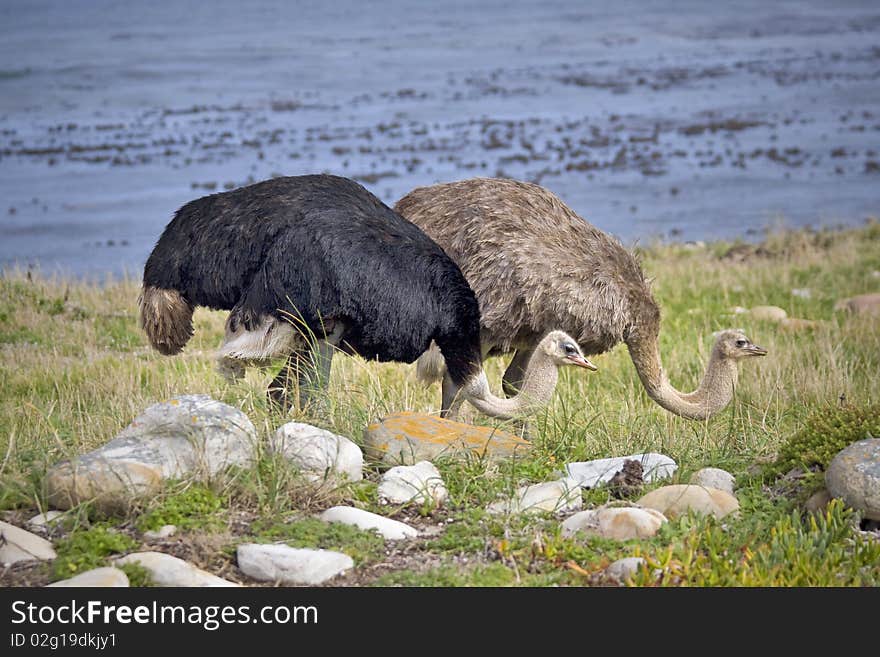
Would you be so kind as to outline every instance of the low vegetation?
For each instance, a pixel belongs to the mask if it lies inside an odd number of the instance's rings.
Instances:
[[[377,464],[368,465],[366,480],[330,493],[313,491],[281,460],[264,455],[255,465],[203,485],[170,484],[165,492],[122,518],[104,518],[82,508],[52,531],[58,557],[49,567],[31,566],[0,570],[0,585],[40,584],[107,563],[114,555],[139,549],[170,551],[224,577],[246,581],[234,566],[234,547],[244,541],[284,541],[292,545],[338,549],[353,556],[358,566],[336,583],[362,585],[601,585],[601,570],[617,558],[642,555],[648,562],[632,583],[639,585],[740,586],[880,586],[880,541],[858,530],[858,518],[836,501],[818,515],[803,511],[804,486],[780,486],[794,469],[813,473],[810,487],[821,482],[821,471],[842,445],[880,432],[880,332],[877,317],[851,316],[834,309],[839,299],[880,289],[880,223],[852,230],[771,234],[763,244],[655,245],[639,250],[663,312],[661,353],[672,382],[681,390],[695,388],[717,329],[741,328],[770,355],[742,365],[736,400],[722,413],[707,422],[684,421],[660,409],[645,394],[624,346],[592,359],[601,369],[595,373],[564,371],[553,403],[531,425],[535,448],[528,457],[497,464],[478,459],[437,461],[451,494],[444,508],[382,508],[381,512],[425,530],[419,540],[386,544],[369,532],[322,523],[311,516],[334,504],[345,503],[376,511]],[[205,393],[244,410],[264,438],[287,420],[305,421],[360,441],[365,425],[387,413],[404,410],[437,412],[440,390],[420,387],[411,366],[337,357],[326,401],[319,407],[282,416],[267,403],[264,392],[272,372],[250,371],[243,381],[229,385],[215,371],[212,353],[222,338],[224,313],[198,310],[195,337],[179,357],[162,357],[149,349],[135,322],[138,284],[135,280],[76,281],[8,271],[0,280],[0,513],[16,525],[47,507],[43,475],[52,464],[102,445],[152,403],[182,393]],[[664,452],[681,465],[674,480],[684,482],[701,466],[723,467],[737,476],[741,514],[721,521],[688,515],[668,523],[654,539],[622,542],[561,536],[558,518],[488,516],[483,508],[515,487],[552,478],[566,462],[648,451]],[[759,305],[779,305],[791,316],[820,322],[797,330],[733,311]],[[169,523],[179,527],[175,536],[153,544],[143,534]],[[612,499],[602,488],[584,493],[585,505],[599,505]],[[504,359],[491,359],[486,368],[497,392]],[[149,578],[135,569],[128,573],[135,583],[147,584]],[[468,421],[492,424],[476,413]]]

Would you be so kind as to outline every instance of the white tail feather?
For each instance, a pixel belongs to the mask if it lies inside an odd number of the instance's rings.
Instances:
[[[446,371],[445,360],[439,348],[433,340],[428,350],[421,355],[417,360],[417,368],[416,370],[417,378],[426,385],[442,379]]]
[[[304,341],[291,324],[279,320],[270,316],[263,316],[259,325],[250,331],[246,330],[243,324],[237,324],[235,331],[231,330],[229,320],[227,320],[224,342],[217,354],[219,359],[227,359],[248,361],[255,363],[266,362],[274,358],[287,356],[294,350],[303,346]]]

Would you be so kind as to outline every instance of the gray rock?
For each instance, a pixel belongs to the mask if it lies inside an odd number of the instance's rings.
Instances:
[[[488,512],[494,514],[512,514],[546,512],[552,512],[561,513],[582,508],[581,486],[573,479],[567,478],[559,480],[520,487],[511,498],[490,504],[487,508]]]
[[[44,513],[39,514],[31,518],[27,521],[27,525],[33,529],[44,528],[55,524],[59,518],[63,517],[64,512],[56,510],[49,510]]]
[[[128,506],[132,500],[148,495],[160,487],[164,479],[209,479],[229,465],[247,466],[253,458],[256,441],[256,432],[252,423],[240,410],[212,399],[206,395],[184,395],[151,406],[116,437],[98,449],[52,468],[47,477],[49,498],[54,506],[65,509],[87,500],[94,501],[101,509],[111,512]]]
[[[732,495],[735,488],[735,477],[725,470],[711,467],[707,467],[699,470],[693,473],[690,479],[691,484],[698,485],[707,488],[712,488],[724,491]]]
[[[378,488],[378,498],[380,504],[428,503],[438,505],[442,504],[448,497],[448,492],[437,468],[429,462],[422,461],[410,466],[396,466],[388,470],[381,478]]]
[[[129,581],[127,575],[122,570],[112,567],[103,567],[87,571],[68,579],[58,581],[48,585],[49,587],[129,587]]]
[[[347,555],[337,552],[326,550],[293,548],[286,545],[276,544],[243,544],[237,548],[237,558],[238,566],[244,574],[260,581],[278,582],[284,584],[318,585],[354,567],[353,560]]]
[[[663,514],[654,509],[631,507],[603,507],[596,509],[583,511],[568,518],[562,523],[562,535],[568,537],[581,533],[590,536],[598,536],[615,540],[626,540],[651,537],[655,535],[660,528],[667,520]]]
[[[358,481],[362,479],[363,453],[355,443],[347,438],[305,423],[291,422],[282,426],[275,432],[270,441],[270,449],[274,452],[282,455],[299,469],[307,479],[316,483],[325,481],[333,485],[348,481]]]
[[[0,564],[13,564],[21,561],[50,560],[55,558],[56,554],[50,542],[43,538],[6,522],[0,521]]]
[[[669,518],[685,514],[690,511],[701,514],[711,514],[718,518],[722,518],[739,510],[739,503],[733,495],[724,491],[695,485],[684,485],[680,484],[665,486],[654,490],[642,497],[637,503],[644,507],[656,509]]]
[[[323,512],[319,517],[326,522],[335,522],[355,526],[363,530],[375,530],[387,540],[399,540],[418,536],[418,530],[402,522],[387,518],[374,513],[348,506],[335,506]]]
[[[873,520],[880,520],[880,438],[872,438],[853,443],[842,450],[833,458],[826,472],[826,485],[832,497],[842,499],[846,505],[861,512],[862,517]]]
[[[158,552],[138,552],[115,559],[114,563],[119,565],[132,564],[138,564],[145,568],[149,573],[153,583],[159,586],[184,587],[238,587],[236,583],[218,577],[174,556]]]
[[[639,557],[627,557],[616,561],[610,564],[604,571],[606,576],[620,583],[627,582],[641,569],[647,564],[646,559]]]
[[[678,467],[674,460],[667,456],[657,453],[645,453],[628,456],[606,458],[583,462],[574,462],[566,465],[565,471],[568,476],[574,479],[584,488],[593,488],[598,485],[610,481],[623,467],[626,460],[637,460],[642,465],[644,481],[647,483],[672,476]]]

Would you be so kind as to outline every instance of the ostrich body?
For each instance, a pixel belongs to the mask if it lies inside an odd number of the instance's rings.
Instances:
[[[736,361],[743,357],[767,353],[740,334],[719,334],[702,382],[695,392],[681,393],[672,386],[662,366],[659,350],[660,311],[637,260],[615,239],[585,221],[550,191],[534,184],[503,179],[475,179],[414,189],[397,203],[394,210],[423,229],[459,265],[480,303],[482,351],[486,355],[516,351],[504,377],[505,392],[511,393],[522,385],[524,368],[541,334],[556,327],[573,336],[587,355],[602,353],[624,341],[648,395],[665,409],[683,417],[703,420],[723,409],[732,398],[737,376]],[[423,379],[432,380],[443,371],[428,355],[419,369]],[[456,390],[445,380],[443,405],[446,409]]]
[[[291,388],[298,383],[300,404],[305,406],[312,394],[326,387],[335,350],[383,361],[413,362],[433,342],[442,350],[450,379],[488,413],[508,413],[509,401],[493,397],[482,385],[478,302],[457,265],[415,225],[407,222],[353,180],[326,175],[278,178],[194,200],[181,207],[161,235],[146,263],[140,300],[140,322],[154,348],[166,355],[179,353],[193,333],[192,314],[196,305],[229,311],[224,342],[218,353],[221,369],[235,377],[248,365],[264,366],[280,356],[288,360],[269,388],[269,397],[286,408],[291,402]]]

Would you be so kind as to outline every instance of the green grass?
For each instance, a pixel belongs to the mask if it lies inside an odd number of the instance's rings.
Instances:
[[[676,388],[687,391],[697,386],[717,329],[740,327],[770,354],[742,364],[736,398],[726,410],[707,422],[685,421],[664,411],[646,396],[624,346],[593,358],[599,372],[563,371],[552,405],[531,423],[535,448],[529,456],[495,464],[480,459],[437,461],[451,495],[445,508],[408,510],[400,518],[443,529],[416,541],[408,558],[395,562],[374,534],[321,523],[308,517],[334,504],[346,503],[385,514],[399,513],[376,504],[376,483],[382,468],[367,463],[366,480],[332,492],[311,490],[283,459],[262,454],[252,468],[237,470],[205,487],[173,486],[120,521],[141,531],[173,523],[185,532],[230,532],[227,549],[244,540],[285,541],[292,545],[338,549],[351,554],[363,569],[391,558],[391,564],[366,583],[385,585],[589,585],[610,561],[639,554],[652,564],[634,582],[640,585],[759,585],[774,586],[879,585],[877,543],[852,532],[854,518],[837,505],[816,518],[801,512],[802,491],[780,492],[780,476],[795,466],[819,468],[810,486],[821,481],[821,469],[837,448],[875,429],[880,392],[880,331],[877,318],[853,317],[833,310],[838,299],[880,290],[880,224],[874,223],[852,231],[772,234],[762,246],[771,255],[737,263],[720,257],[732,244],[718,243],[695,249],[660,244],[639,250],[663,312],[660,347],[664,366]],[[306,421],[361,442],[364,426],[387,413],[405,410],[437,412],[440,390],[418,385],[412,366],[337,356],[323,408],[281,416],[266,402],[265,389],[274,372],[253,370],[239,383],[229,385],[215,372],[213,352],[222,339],[225,314],[198,309],[194,317],[196,334],[180,356],[162,357],[148,347],[136,321],[137,282],[126,280],[95,284],[7,273],[0,283],[0,508],[24,515],[47,507],[42,475],[54,463],[106,443],[150,404],[182,393],[207,393],[246,412],[264,439],[286,420]],[[561,538],[558,518],[490,518],[481,509],[518,486],[552,479],[566,462],[642,452],[661,451],[679,462],[678,482],[703,466],[723,467],[737,476],[742,510],[738,519],[680,518],[649,540],[620,542]],[[106,561],[109,551],[131,549],[108,529],[74,529],[56,541],[60,555],[52,569],[57,578]],[[816,329],[796,331],[731,313],[734,306],[779,305],[793,316],[822,322]],[[506,359],[490,359],[485,366],[496,391]],[[601,489],[583,495],[587,506],[609,502],[608,492]],[[810,288],[811,298],[794,297],[792,288]],[[498,424],[475,413],[468,420],[480,424]]]
[[[450,565],[422,572],[405,570],[381,576],[376,582],[376,586],[437,587],[488,586],[495,587],[515,584],[516,576],[513,570],[499,563],[494,563],[461,569]]]

